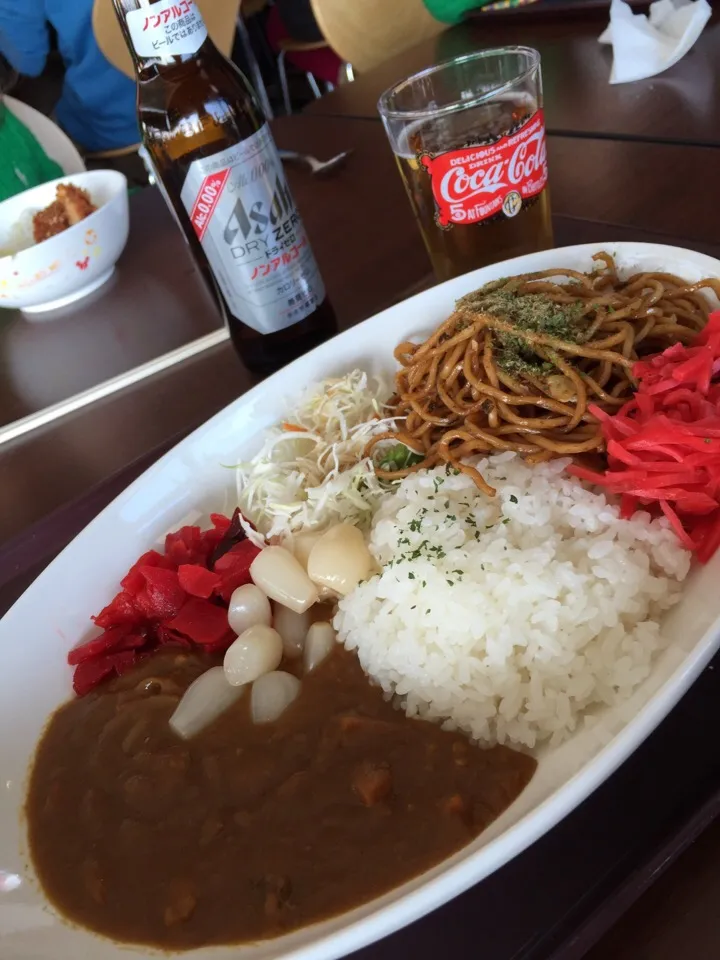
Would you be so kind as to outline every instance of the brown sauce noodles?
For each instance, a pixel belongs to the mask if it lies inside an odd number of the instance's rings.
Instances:
[[[591,404],[613,412],[630,399],[634,386],[631,370],[636,359],[662,351],[676,342],[689,343],[704,326],[711,308],[701,290],[710,289],[720,298],[720,280],[712,278],[690,284],[671,274],[658,272],[638,273],[620,280],[611,254],[598,253],[596,271],[587,274],[567,269],[544,270],[493,282],[458,301],[455,312],[423,343],[402,342],[394,352],[400,366],[388,414],[405,421],[402,427],[372,438],[365,452],[370,457],[377,443],[392,440],[403,443],[424,459],[400,471],[375,467],[378,477],[395,481],[414,471],[447,464],[471,476],[487,495],[496,492],[464,458],[493,452],[516,451],[533,462],[603,450],[600,426],[587,407]]]

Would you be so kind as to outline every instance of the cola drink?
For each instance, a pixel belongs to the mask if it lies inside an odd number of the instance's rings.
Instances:
[[[437,277],[442,281],[482,266],[552,246],[553,240],[549,198],[545,130],[540,88],[538,56],[536,83],[525,74],[516,89],[509,89],[506,82],[495,96],[481,92],[476,96],[453,102],[452,86],[446,75],[441,84],[448,104],[438,106],[436,97],[425,112],[414,98],[411,106],[403,109],[402,96],[406,101],[415,77],[400,84],[400,97],[389,90],[379,105],[410,202],[417,219]],[[452,75],[456,60],[423,73],[422,88],[427,99],[433,82],[440,84],[441,78],[427,75],[436,72]],[[482,56],[487,73],[487,58],[495,53],[507,60],[508,50],[461,57],[466,68],[471,57]],[[517,58],[517,51],[525,48],[514,48],[511,55]]]

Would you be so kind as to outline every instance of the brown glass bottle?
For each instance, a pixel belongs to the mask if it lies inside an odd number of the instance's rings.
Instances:
[[[182,228],[200,268],[218,295],[235,347],[248,368],[259,373],[270,373],[336,333],[336,320],[286,180],[265,116],[247,79],[212,43],[194,0],[141,0],[113,0],[138,76],[138,114],[144,142],[159,186]]]

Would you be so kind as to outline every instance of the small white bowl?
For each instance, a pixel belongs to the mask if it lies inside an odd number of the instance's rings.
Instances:
[[[44,312],[68,304],[87,295],[109,279],[127,240],[129,225],[127,181],[123,174],[109,169],[67,175],[33,188],[0,203],[0,307],[21,309],[32,320],[53,319]],[[32,241],[32,215],[50,204],[55,198],[57,185],[69,183],[85,189],[98,209],[88,217],[59,234],[38,244]],[[14,249],[18,252],[2,256],[3,251]]]

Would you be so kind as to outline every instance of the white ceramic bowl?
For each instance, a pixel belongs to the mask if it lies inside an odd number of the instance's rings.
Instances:
[[[0,307],[17,308],[28,314],[28,319],[43,320],[53,318],[47,311],[63,306],[87,295],[109,279],[127,240],[129,224],[127,181],[123,174],[109,169],[68,175],[25,191],[0,203],[0,252],[28,243],[32,244],[16,253],[0,257]],[[86,189],[98,209],[83,221],[38,244],[32,242],[31,215],[49,205],[55,198],[56,185],[70,183]]]
[[[444,283],[397,305],[314,350],[239,398],[163,457],[98,516],[37,579],[0,623],[0,756],[0,892],[0,946],[1,960],[137,960],[158,955],[143,947],[121,947],[63,922],[44,900],[28,862],[22,811],[27,772],[37,740],[50,713],[71,695],[71,673],[66,662],[67,651],[89,632],[89,617],[111,599],[131,563],[183,523],[204,522],[210,510],[230,511],[235,503],[234,474],[221,465],[249,457],[259,448],[264,429],[284,417],[307,384],[360,367],[371,373],[393,373],[393,348],[403,339],[423,337],[448,316],[456,298],[497,277],[554,267],[590,270],[592,254],[603,248],[615,253],[621,271],[661,270],[695,281],[707,276],[720,277],[720,261],[687,250],[657,245],[625,243],[583,245],[516,258]],[[356,950],[427,913],[492,873],[554,826],[599,786],[649,735],[703,669],[720,643],[720,552],[706,567],[696,566],[686,582],[681,601],[667,616],[663,628],[668,645],[658,656],[650,675],[626,703],[598,711],[593,725],[579,725],[577,732],[560,746],[541,748],[537,773],[520,797],[476,840],[423,875],[356,909],[278,938],[244,946],[203,948],[182,954],[184,960],[332,960]]]

